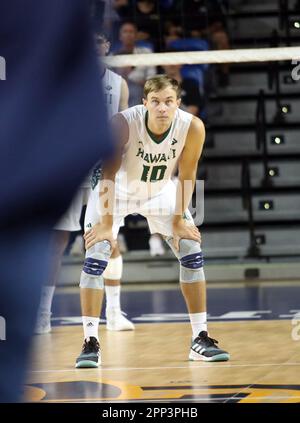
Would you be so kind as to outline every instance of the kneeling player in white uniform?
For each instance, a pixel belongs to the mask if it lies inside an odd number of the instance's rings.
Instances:
[[[87,205],[88,200],[91,190],[91,175],[82,184],[69,209],[56,225],[54,229],[51,241],[52,263],[51,272],[47,285],[43,287],[37,323],[35,333],[40,335],[51,332],[51,326],[50,322],[51,314],[52,301],[61,263],[61,259],[69,240],[71,231],[81,231],[80,220],[83,206]],[[122,258],[117,244],[110,258],[108,265],[103,274],[105,281],[106,303],[106,326],[108,330],[118,331],[127,330],[134,330],[134,325],[124,315],[121,311],[120,302],[120,281],[122,277]],[[105,100],[109,117],[128,107],[128,99],[129,95],[126,81],[114,72],[104,67],[101,68],[102,75],[100,76],[103,87]],[[105,56],[109,52],[110,44],[105,36],[101,34],[96,36],[96,43],[99,56]]]
[[[107,264],[119,230],[120,224],[126,215],[133,213],[139,213],[147,219],[151,233],[158,233],[164,236],[180,263],[180,284],[190,317],[193,335],[189,358],[193,360],[216,361],[227,361],[230,355],[216,345],[217,341],[209,337],[207,331],[206,296],[206,286],[203,268],[203,257],[200,244],[200,234],[194,223],[188,208],[195,183],[198,161],[202,151],[205,135],[204,125],[200,119],[179,109],[180,101],[180,88],[177,81],[164,75],[158,75],[145,82],[143,104],[128,109],[114,116],[112,120],[113,128],[121,142],[122,149],[113,163],[107,164],[103,167],[103,177],[98,189],[93,191],[90,197],[86,214],[85,227],[86,258],[80,280],[81,294],[82,314],[94,318],[99,315],[103,291],[103,272]],[[91,328],[84,327],[85,338],[82,351],[76,362],[76,367],[97,367],[101,361],[98,333],[98,325]],[[171,178],[177,164],[179,171],[177,189]]]

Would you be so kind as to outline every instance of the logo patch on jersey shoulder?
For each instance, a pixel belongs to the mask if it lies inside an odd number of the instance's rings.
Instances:
[[[179,142],[174,138],[173,139],[171,144],[172,146],[174,145]]]
[[[104,87],[106,88],[105,89],[109,91],[112,90],[112,86],[108,85]]]

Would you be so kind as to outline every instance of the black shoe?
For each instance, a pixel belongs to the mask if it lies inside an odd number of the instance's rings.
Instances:
[[[189,359],[195,361],[228,361],[230,357],[229,353],[220,349],[216,344],[219,342],[209,337],[206,331],[201,331],[192,343],[189,356]]]
[[[98,341],[95,337],[91,337],[86,339],[85,340],[83,346],[82,351],[79,357],[77,358],[75,367],[78,368],[96,368],[101,364],[100,345]]]

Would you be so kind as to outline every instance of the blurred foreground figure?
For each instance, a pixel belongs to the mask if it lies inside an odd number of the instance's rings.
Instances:
[[[107,135],[106,113],[102,99],[99,72],[90,31],[88,3],[84,0],[53,0],[44,2],[16,0],[12,3],[8,0],[2,0],[0,4],[0,54],[6,61],[6,80],[0,80],[0,263],[0,402],[13,402],[21,400],[28,355],[37,312],[42,281],[47,277],[49,257],[47,251],[51,228],[66,209],[82,179],[99,159],[103,160],[112,154],[113,146]]]

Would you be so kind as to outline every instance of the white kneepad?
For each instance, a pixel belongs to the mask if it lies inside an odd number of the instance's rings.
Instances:
[[[123,262],[122,255],[117,256],[119,257],[114,258],[110,258],[107,266],[103,274],[104,279],[115,280],[120,280],[122,277],[123,266]]]

